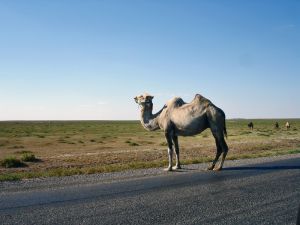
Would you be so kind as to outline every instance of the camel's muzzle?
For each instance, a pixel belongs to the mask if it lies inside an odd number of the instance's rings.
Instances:
[[[147,99],[145,100],[141,100],[137,97],[134,98],[134,99],[137,104],[141,105],[152,104],[152,101]]]

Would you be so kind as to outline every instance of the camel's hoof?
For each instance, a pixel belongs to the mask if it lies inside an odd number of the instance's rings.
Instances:
[[[172,167],[173,171],[174,170],[182,169],[180,165],[179,165]]]
[[[164,171],[172,171],[172,167],[167,167],[169,168],[165,168]]]
[[[217,167],[212,170],[216,171],[221,171],[222,169],[222,167]]]
[[[213,170],[214,168],[214,166],[210,166],[206,169],[209,170]]]

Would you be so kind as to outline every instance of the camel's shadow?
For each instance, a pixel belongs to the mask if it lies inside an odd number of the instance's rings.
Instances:
[[[224,171],[229,170],[233,170],[231,171],[236,170],[295,170],[300,169],[300,165],[296,165],[298,166],[251,166],[235,167],[231,167],[223,168]]]
[[[182,169],[178,169],[174,170],[174,169],[171,171],[169,172],[178,172],[179,173],[184,172],[195,171],[199,169],[189,168],[180,168]]]

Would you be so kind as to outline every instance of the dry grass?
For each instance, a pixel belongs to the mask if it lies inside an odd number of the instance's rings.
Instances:
[[[9,156],[20,158],[22,154],[33,154],[39,158],[39,162],[27,162],[28,167],[18,168],[8,168],[0,167],[0,180],[16,179],[25,177],[54,176],[88,173],[116,171],[127,169],[167,166],[167,156],[166,145],[163,133],[159,131],[155,132],[148,132],[143,129],[138,121],[82,121],[64,122],[53,121],[49,122],[0,122],[0,161]],[[283,127],[285,120],[254,120],[254,131],[249,130],[247,126],[248,120],[228,120],[227,123],[229,152],[228,157],[233,159],[281,154],[289,154],[300,151],[300,119],[298,120],[289,120],[292,129],[287,130]],[[184,163],[191,163],[209,161],[215,155],[215,147],[214,140],[208,129],[204,132],[194,137],[180,138],[181,158]],[[281,128],[277,129],[273,128],[276,121],[280,122]]]

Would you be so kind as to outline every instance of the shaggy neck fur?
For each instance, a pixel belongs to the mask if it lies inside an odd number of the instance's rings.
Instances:
[[[152,102],[151,105],[143,107],[141,110],[141,123],[144,128],[149,131],[154,131],[158,129],[160,129],[158,122],[158,118],[160,114],[164,108],[163,108],[157,113],[153,115],[152,112],[153,106]]]

